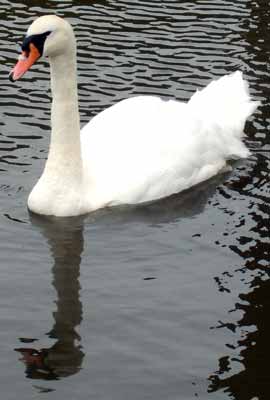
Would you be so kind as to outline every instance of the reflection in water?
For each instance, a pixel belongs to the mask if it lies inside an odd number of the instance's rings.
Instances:
[[[19,340],[28,346],[14,349],[21,354],[20,360],[25,364],[27,377],[33,379],[54,380],[75,374],[80,371],[84,355],[81,346],[81,339],[76,329],[82,323],[82,304],[79,297],[80,287],[79,281],[81,258],[84,243],[83,228],[85,216],[73,218],[47,218],[30,213],[30,218],[32,225],[37,228],[47,240],[53,257],[54,263],[52,270],[53,276],[52,283],[57,293],[56,310],[53,314],[54,324],[52,328],[47,334],[50,338],[55,339],[55,344],[48,348],[38,348],[32,346],[37,339],[23,338]],[[101,210],[86,217],[90,221],[98,218],[101,225],[104,216],[107,222],[118,223],[120,218],[120,223],[142,220],[147,222],[160,223],[171,222],[178,218],[190,217],[202,212],[220,183],[225,179],[225,174],[213,177],[213,178],[177,195],[148,204],[143,204],[137,207],[127,206]],[[153,277],[148,277],[144,280],[156,279]],[[39,388],[43,391],[49,389]]]
[[[54,261],[54,264],[52,269],[53,277],[52,283],[57,293],[56,307],[56,311],[53,312],[54,324],[48,335],[51,338],[57,340],[52,347],[39,349],[35,348],[17,348],[16,351],[20,352],[22,356],[21,361],[23,361],[26,367],[26,377],[34,379],[43,379],[50,380],[69,376],[77,373],[81,368],[84,355],[81,346],[81,339],[75,328],[80,325],[82,318],[82,304],[79,297],[80,287],[79,281],[80,271],[81,256],[83,249],[83,218],[69,219],[47,219],[31,215],[31,221],[33,225],[37,227],[48,241]]]
[[[108,221],[122,224],[126,222],[130,224],[133,221],[140,221],[145,222],[148,224],[165,224],[175,222],[181,218],[190,218],[203,212],[205,208],[216,191],[217,187],[223,183],[229,176],[231,172],[229,167],[228,170],[213,177],[182,192],[148,203],[142,203],[137,205],[119,206],[105,209],[101,209],[89,215],[89,222],[93,218],[94,221],[98,215],[100,224],[104,218],[107,225]],[[233,165],[241,164],[242,160],[237,162],[233,162]]]

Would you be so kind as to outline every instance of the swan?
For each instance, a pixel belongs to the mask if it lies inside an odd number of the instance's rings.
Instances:
[[[242,73],[238,71],[213,81],[201,91],[197,91],[187,103],[171,100],[165,100],[152,96],[138,96],[123,100],[99,113],[80,131],[80,123],[78,105],[76,59],[76,42],[72,27],[66,20],[54,15],[40,16],[30,25],[22,45],[22,52],[15,66],[10,73],[10,81],[16,81],[42,56],[48,57],[50,66],[52,99],[51,116],[51,137],[48,156],[43,173],[28,197],[28,208],[35,213],[62,217],[84,214],[104,207],[125,204],[134,204],[152,201],[179,192],[208,179],[223,169],[230,158],[246,158],[250,153],[242,140],[244,126],[247,119],[255,110],[259,103],[250,99],[247,82],[242,78]]]

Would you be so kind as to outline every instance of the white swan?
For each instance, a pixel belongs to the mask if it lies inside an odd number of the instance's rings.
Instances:
[[[147,96],[140,96],[121,101],[97,115],[80,131],[77,93],[76,58],[76,44],[72,28],[68,22],[56,16],[42,16],[34,21],[29,28],[22,46],[23,51],[10,75],[12,81],[19,79],[41,55],[48,56],[50,65],[52,97],[51,123],[52,127],[50,147],[47,161],[42,175],[30,194],[28,200],[28,209],[40,214],[59,216],[73,216],[86,213],[103,207],[124,204],[135,204],[161,198],[188,188],[211,177],[222,169],[229,158],[239,158],[248,156],[249,152],[241,140],[246,119],[253,113],[259,103],[250,101],[247,83],[243,80],[241,72],[236,72],[211,83],[204,89],[194,94],[188,103],[182,103],[174,100],[164,101],[157,97]]]

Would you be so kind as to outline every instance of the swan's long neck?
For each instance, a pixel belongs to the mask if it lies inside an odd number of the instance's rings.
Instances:
[[[50,148],[48,158],[44,172],[49,175],[52,173],[55,178],[57,173],[61,175],[61,181],[66,178],[69,183],[75,179],[78,182],[82,174],[81,146],[80,141],[80,124],[78,106],[77,83],[76,58],[76,49],[74,44],[72,49],[68,49],[66,53],[50,58],[51,80],[52,97],[51,122],[52,127]]]

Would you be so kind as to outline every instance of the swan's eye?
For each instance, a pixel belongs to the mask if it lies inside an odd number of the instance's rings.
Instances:
[[[51,32],[52,31],[48,31],[41,34],[36,34],[28,36],[26,36],[22,44],[22,51],[25,52],[26,55],[29,55],[30,49],[30,43],[33,43],[38,50],[41,56],[43,54],[44,44],[46,39]]]
[[[26,37],[23,42],[21,47],[23,52],[27,54],[29,54],[30,50],[29,46],[31,41],[31,36],[27,37]]]

